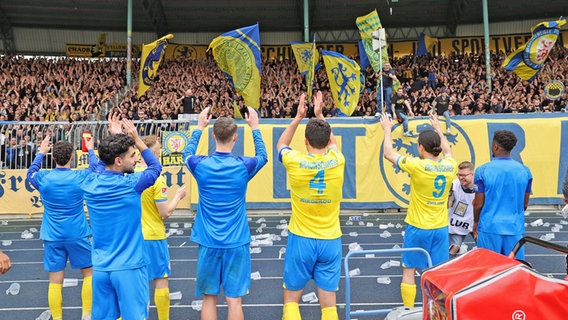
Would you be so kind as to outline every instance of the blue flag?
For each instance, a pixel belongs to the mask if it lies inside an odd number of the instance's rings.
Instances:
[[[365,71],[370,64],[370,62],[369,60],[362,41],[360,39],[358,42],[358,49],[360,65],[360,68],[362,72]]]
[[[322,50],[322,54],[335,106],[343,113],[349,116],[353,113],[358,103],[360,94],[360,68],[356,62],[341,54],[332,51]]]
[[[535,78],[542,67],[548,55],[554,46],[560,32],[560,27],[566,23],[566,19],[562,19],[557,21],[543,22],[539,23],[531,29],[533,36],[526,44],[520,47],[509,55],[503,62],[502,66],[507,70],[515,73],[523,80],[527,80],[531,81]]]
[[[437,38],[430,37],[426,35],[423,33],[421,33],[418,41],[418,45],[416,53],[416,56],[419,56],[424,55],[432,51],[433,47],[434,47],[438,40]]]
[[[261,60],[260,47],[259,26],[256,24],[251,26],[238,29],[225,33],[213,39],[209,46],[208,50],[212,48],[213,56],[222,71],[227,74],[235,89],[244,99],[246,105],[258,109],[260,102],[260,88]]]

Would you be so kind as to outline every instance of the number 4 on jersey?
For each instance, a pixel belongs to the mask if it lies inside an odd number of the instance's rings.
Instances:
[[[316,174],[313,179],[310,180],[309,184],[309,188],[318,190],[318,194],[322,194],[324,189],[326,188],[326,184],[324,180],[324,170],[319,170]]]

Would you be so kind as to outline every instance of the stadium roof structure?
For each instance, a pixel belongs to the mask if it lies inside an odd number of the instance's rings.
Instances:
[[[450,33],[455,33],[456,27],[461,24],[475,24],[483,22],[482,1],[477,0],[276,0],[132,0],[133,13],[132,30],[136,32],[154,32],[159,36],[175,32],[223,32],[259,22],[262,32],[275,31],[304,31],[304,2],[309,3],[309,28],[311,32],[327,30],[356,30],[355,18],[377,9],[384,28],[393,28],[442,25],[447,27]],[[0,0],[0,22],[3,37],[13,27],[109,31],[125,31],[127,27],[128,0]],[[498,22],[558,17],[566,8],[566,0],[488,0],[489,22]]]

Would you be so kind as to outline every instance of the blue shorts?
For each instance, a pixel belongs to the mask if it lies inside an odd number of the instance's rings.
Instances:
[[[168,248],[168,244],[166,239],[162,240],[144,240],[147,255],[149,263],[147,267],[148,273],[148,279],[151,280],[162,278],[167,278],[171,275],[170,262],[170,258]]]
[[[122,316],[122,320],[139,320],[148,319],[149,297],[149,287],[146,267],[142,267],[137,269],[110,271],[100,271],[94,270],[92,278],[92,292],[93,296],[92,305],[92,319],[103,320],[115,320]]]
[[[421,248],[425,250],[430,254],[433,265],[436,265],[449,260],[449,239],[448,226],[436,229],[421,229],[408,224],[405,231],[403,246],[405,248]],[[402,266],[408,268],[419,268],[423,269],[427,267],[427,259],[422,253],[416,252],[402,252]]]
[[[501,254],[506,255],[510,254],[512,250],[515,245],[524,235],[501,235],[489,233],[478,231],[478,239],[477,244],[479,248],[484,248]],[[516,254],[516,259],[524,260],[525,256],[524,245]]]
[[[316,239],[303,237],[289,233],[285,256],[283,278],[284,288],[294,291],[302,290],[310,279],[314,279],[316,286],[321,289],[332,292],[337,291],[340,278],[342,253],[341,238],[333,239]]]
[[[198,251],[197,271],[196,280],[196,296],[209,295],[218,295],[222,285],[225,296],[235,298],[245,296],[249,291],[250,286],[251,262],[249,244],[234,248],[210,248],[199,244]]]
[[[73,269],[80,269],[92,267],[91,253],[92,247],[89,237],[85,237],[81,239],[58,241],[44,241],[44,269],[49,272],[58,272],[65,269],[68,259]]]

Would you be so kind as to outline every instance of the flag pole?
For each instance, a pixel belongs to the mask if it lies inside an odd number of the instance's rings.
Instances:
[[[385,111],[384,108],[385,110],[384,104],[385,106],[384,99],[384,92],[383,88],[384,84],[383,77],[383,65],[382,50],[383,46],[382,42],[382,38],[379,31],[379,36],[378,38],[379,44],[379,48],[380,68],[380,88],[381,104],[380,109],[381,107],[381,113]]]

